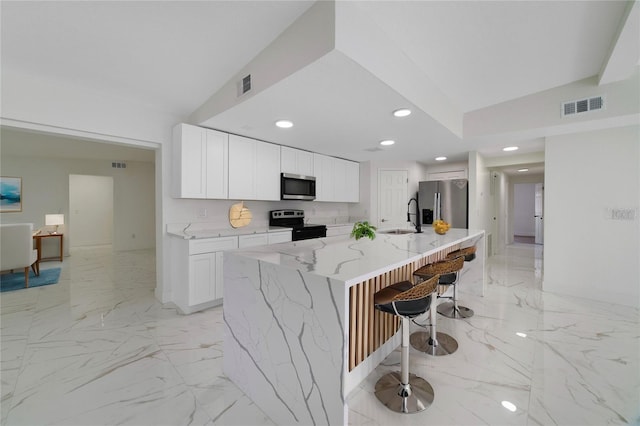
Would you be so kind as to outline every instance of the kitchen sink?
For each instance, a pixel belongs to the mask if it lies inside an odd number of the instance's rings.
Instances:
[[[387,230],[379,231],[380,234],[408,234],[415,233],[415,231],[414,230],[404,229],[390,229],[392,230]]]

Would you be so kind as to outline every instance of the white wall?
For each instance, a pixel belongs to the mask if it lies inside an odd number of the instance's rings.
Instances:
[[[514,235],[523,236],[535,236],[535,221],[534,217],[535,211],[535,184],[524,183],[522,184],[514,184]]]
[[[469,229],[485,230],[485,240],[487,245],[491,239],[492,245],[496,236],[492,235],[493,224],[494,198],[491,192],[491,186],[490,171],[485,162],[485,158],[479,153],[474,151],[469,153]],[[487,256],[492,254],[491,247],[488,247]]]
[[[96,176],[71,174],[69,178],[69,207],[70,217],[68,218],[69,226],[70,249],[76,247],[100,245],[112,245],[113,241],[114,202],[114,191],[113,176]]]
[[[639,225],[640,185],[640,127],[634,126],[552,137],[547,138],[545,161],[545,241],[543,290],[601,300],[640,308],[640,229]],[[607,208],[636,209],[635,220],[627,221],[607,219]]]
[[[66,222],[69,218],[69,174],[76,174],[110,176],[114,178],[114,202],[115,228],[113,246],[114,250],[129,250],[155,247],[155,223],[154,164],[143,162],[127,162],[127,169],[111,169],[111,161],[95,161],[64,159],[29,157],[8,157],[3,155],[0,160],[0,165],[3,175],[22,177],[23,191],[23,211],[19,213],[1,213],[2,223],[32,222],[35,228],[44,227],[44,218],[46,213],[64,213]],[[65,231],[65,255],[69,254],[69,235]],[[60,228],[64,232],[69,225]],[[136,237],[130,238],[134,232]]]

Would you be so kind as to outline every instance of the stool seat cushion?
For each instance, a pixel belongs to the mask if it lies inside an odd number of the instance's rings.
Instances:
[[[395,308],[400,315],[410,317],[414,317],[425,313],[429,308],[431,301],[431,294],[422,298],[409,300],[397,300],[396,297],[414,287],[412,283],[408,281],[402,281],[383,288],[374,294],[374,307],[380,311],[396,315],[392,301],[393,302],[395,298]]]

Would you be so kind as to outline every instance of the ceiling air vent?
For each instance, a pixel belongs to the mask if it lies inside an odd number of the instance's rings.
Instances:
[[[590,98],[567,102],[562,104],[562,116],[565,117],[566,116],[579,114],[591,111],[603,109],[604,107],[604,98],[600,96]]]
[[[246,93],[251,90],[251,75],[249,74],[242,78],[241,82],[239,82],[239,91],[238,96],[240,96]]]

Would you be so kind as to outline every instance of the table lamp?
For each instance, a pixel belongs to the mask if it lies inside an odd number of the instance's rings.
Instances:
[[[59,225],[63,225],[64,223],[64,214],[46,214],[45,217],[45,225],[50,226],[56,225],[55,231],[49,233],[52,234],[57,234]]]

